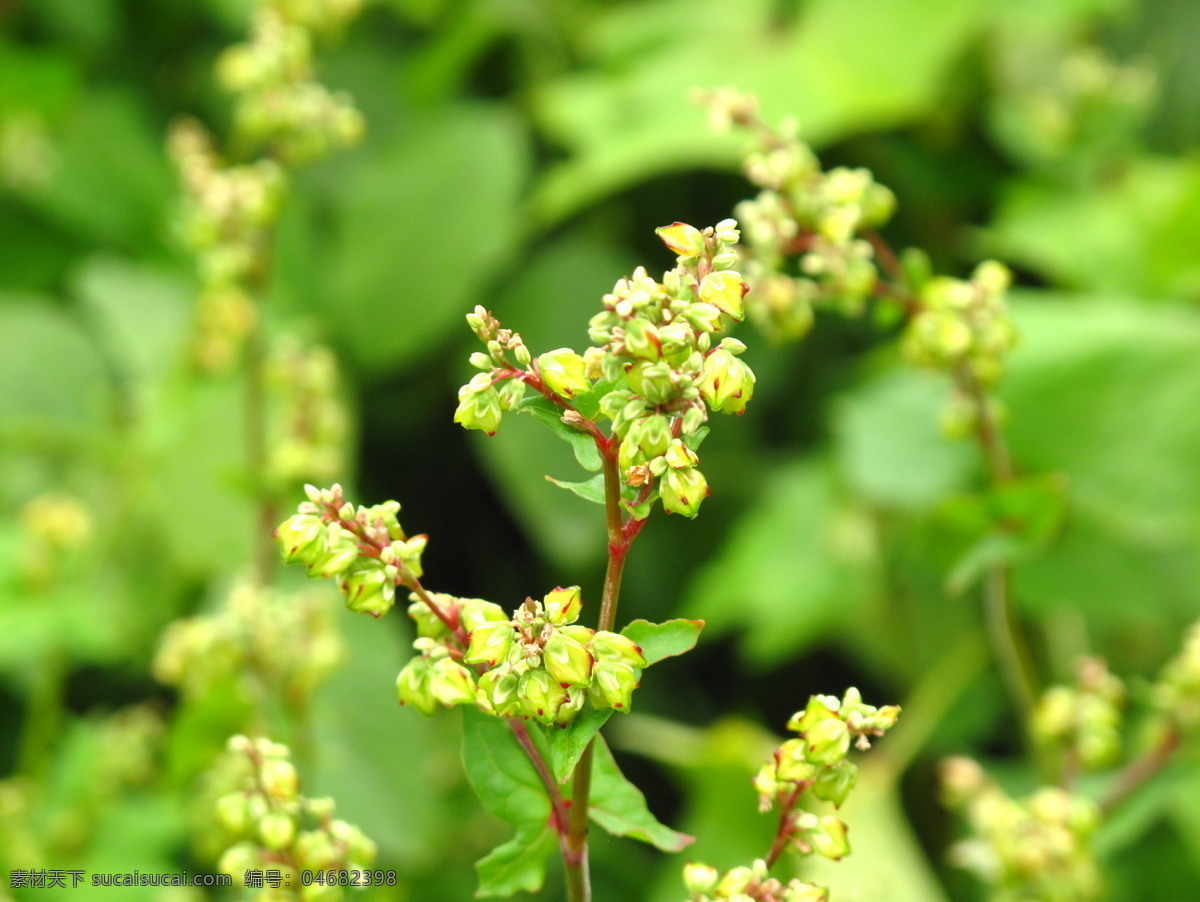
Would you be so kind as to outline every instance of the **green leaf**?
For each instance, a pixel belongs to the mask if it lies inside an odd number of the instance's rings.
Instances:
[[[505,719],[488,715],[471,708],[464,710],[464,759],[468,778],[485,808],[494,815],[515,824],[544,823],[549,816],[551,805],[534,767],[518,743]]]
[[[681,850],[694,841],[694,837],[672,830],[659,822],[647,808],[644,795],[623,775],[602,736],[598,736],[594,752],[592,787],[589,813],[591,818],[609,833],[618,836],[626,836],[653,845],[663,851],[673,852]]]
[[[571,446],[577,460],[584,469],[592,472],[599,471],[604,465],[594,439],[591,435],[563,422],[563,409],[539,394],[530,394],[516,408],[521,412],[530,413],[535,419],[546,426],[558,437]]]
[[[413,117],[392,141],[368,144],[332,197],[335,235],[323,305],[360,364],[375,371],[393,369],[403,362],[430,354],[443,337],[458,329],[467,332],[462,320],[515,246],[520,232],[519,194],[528,164],[525,134],[515,116],[494,106],[460,104]]]
[[[969,476],[977,466],[976,450],[967,443],[949,442],[938,430],[938,418],[950,388],[949,380],[926,371],[905,368],[867,382],[840,400],[835,412],[835,447],[838,465],[857,494],[880,507],[919,510],[931,508],[951,492],[965,488]]]
[[[88,337],[73,318],[47,298],[0,296],[0,333],[5,337],[6,351],[0,358],[0,435],[38,437],[79,436],[99,427],[109,400],[109,382],[101,358]]]
[[[589,706],[565,728],[549,728],[547,735],[551,767],[555,778],[560,785],[571,777],[579,760],[587,746],[615,711],[611,708],[599,710]]]
[[[599,474],[583,482],[573,482],[561,481],[547,475],[546,480],[561,488],[568,490],[586,500],[602,505],[606,503],[605,495],[604,478],[603,474]]]
[[[986,3],[970,0],[945,6],[931,17],[926,0],[809,0],[795,16],[781,15],[774,0],[744,0],[736,5],[718,0],[661,0],[630,5],[617,3],[588,23],[587,47],[596,64],[556,80],[535,96],[539,118],[552,142],[566,150],[566,159],[549,170],[537,191],[537,211],[546,222],[559,222],[597,199],[657,173],[733,163],[740,153],[742,137],[714,135],[707,131],[702,112],[684,102],[693,87],[731,85],[759,96],[768,121],[790,112],[802,115],[805,138],[820,141],[844,136],[868,124],[875,128],[897,125],[933,108],[943,98],[946,73],[966,47],[976,41]],[[738,48],[724,53],[714,48]]]
[[[977,496],[954,496],[943,505],[941,514],[955,525],[974,536],[974,541],[947,577],[947,587],[953,594],[965,591],[991,566],[1002,563],[1016,563],[1027,559],[1045,548],[1057,534],[1066,516],[1066,479],[1062,474],[1051,473],[1014,479]]]
[[[535,892],[541,888],[545,877],[545,861],[554,851],[557,845],[556,835],[547,822],[539,826],[532,822],[521,825],[513,838],[495,849],[476,863],[479,882],[476,897],[506,897],[522,891]]]
[[[804,649],[855,616],[872,596],[876,575],[874,526],[865,513],[840,499],[829,468],[816,461],[790,464],[767,476],[758,499],[733,526],[726,542],[694,575],[682,610],[686,615],[704,619],[710,631],[745,630],[745,659],[762,668],[803,653]]]
[[[650,665],[667,657],[681,655],[692,649],[696,644],[705,622],[701,620],[676,619],[660,623],[654,623],[639,619],[629,623],[620,633],[637,644]]]

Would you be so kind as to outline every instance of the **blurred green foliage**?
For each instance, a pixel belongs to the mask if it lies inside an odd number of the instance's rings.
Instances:
[[[537,349],[581,344],[600,295],[637,263],[666,266],[651,229],[676,220],[713,224],[751,190],[735,173],[739,141],[710,133],[687,90],[731,84],[759,96],[768,118],[792,114],[827,161],[871,167],[900,199],[892,243],[926,247],[941,270],[961,275],[985,252],[1010,261],[1022,276],[1014,314],[1022,337],[1002,392],[1017,471],[1060,474],[1066,504],[1016,570],[1015,595],[1044,672],[1062,680],[1078,654],[1100,653],[1134,685],[1156,672],[1200,609],[1200,177],[1193,150],[1200,25],[1189,0],[977,0],[941,5],[922,0],[628,0],[376,0],[337,46],[322,49],[320,77],[354,96],[370,127],[363,145],[302,173],[285,204],[264,320],[331,344],[342,362],[357,426],[357,496],[401,499],[410,528],[433,536],[425,561],[439,588],[512,606],[559,583],[599,596],[605,532],[594,508],[542,478],[575,479],[570,452],[532,422],[511,421],[495,439],[461,433],[450,422],[471,339],[461,315],[482,302]],[[198,778],[253,706],[228,686],[188,705],[150,675],[159,636],[173,619],[216,610],[249,560],[257,532],[243,446],[242,376],[202,376],[187,365],[194,273],[171,227],[180,201],[163,146],[168,122],[182,111],[221,127],[231,115],[210,76],[214,57],[246,31],[246,0],[11,0],[0,4],[0,593],[0,867],[211,872],[216,852]],[[655,520],[628,564],[624,608],[630,616],[706,618],[699,651],[657,668],[609,742],[659,818],[699,837],[694,855],[724,869],[764,853],[771,825],[757,820],[749,779],[786,719],[812,692],[839,692],[852,683],[906,707],[890,758],[884,742],[846,813],[856,854],[819,874],[839,899],[974,900],[981,892],[944,861],[957,827],[936,802],[932,771],[941,754],[970,752],[1019,789],[1032,786],[1009,710],[982,645],[976,600],[947,581],[975,539],[946,502],[979,482],[977,455],[937,435],[942,382],[902,366],[884,330],[822,316],[804,346],[776,345],[744,331],[759,390],[742,423],[705,445],[712,495],[699,521]],[[474,892],[473,862],[509,834],[473,801],[457,756],[458,716],[429,720],[395,707],[392,678],[408,655],[403,617],[376,623],[338,613],[346,660],[304,711],[268,704],[261,727],[296,747],[306,794],[336,796],[340,814],[374,838],[401,885],[364,899],[462,899]],[[1183,763],[1163,775],[1101,835],[1114,900],[1192,901],[1200,882],[1196,774]],[[597,899],[678,900],[680,859],[599,836],[592,855]],[[209,896],[136,887],[121,898],[184,902]],[[72,890],[0,890],[0,899],[67,899]],[[46,496],[63,501],[50,515],[28,505]]]

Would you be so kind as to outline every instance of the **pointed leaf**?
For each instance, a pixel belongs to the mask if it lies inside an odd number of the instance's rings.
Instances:
[[[579,760],[588,744],[616,709],[608,708],[601,710],[589,707],[579,715],[565,728],[554,728],[549,731],[548,743],[551,759],[550,763],[555,779],[561,784],[571,777]]]
[[[667,657],[680,655],[690,650],[695,646],[704,625],[704,620],[675,619],[661,623],[653,623],[639,619],[631,622],[621,631],[624,636],[637,644],[648,663],[652,664]]]
[[[506,897],[522,891],[535,892],[541,888],[545,878],[545,860],[555,850],[556,840],[554,832],[546,822],[539,826],[532,821],[521,826],[513,838],[495,849],[476,863],[479,882],[476,897]]]
[[[605,499],[604,478],[602,473],[582,482],[575,482],[561,481],[550,476],[545,477],[548,481],[589,501],[604,505]]]
[[[543,824],[548,817],[551,807],[539,778],[532,764],[513,736],[506,720],[471,709],[463,709],[464,761],[468,778],[485,808],[494,815],[520,826],[528,823]]]
[[[516,409],[522,412],[526,412],[545,425],[558,437],[570,444],[580,465],[592,472],[600,471],[603,464],[599,452],[591,435],[567,424],[562,421],[563,409],[540,395],[535,394],[525,398]]]
[[[659,822],[647,808],[644,794],[623,776],[602,736],[597,736],[594,757],[592,791],[589,814],[593,820],[612,835],[625,836],[648,843],[664,851],[680,851],[694,841],[694,837],[672,830]]]

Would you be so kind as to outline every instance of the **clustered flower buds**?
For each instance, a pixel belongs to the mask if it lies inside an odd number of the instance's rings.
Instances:
[[[993,261],[986,261],[977,266],[968,281],[944,277],[928,279],[921,289],[918,308],[911,318],[903,340],[904,353],[916,363],[950,371],[965,369],[977,383],[986,387],[995,384],[1003,372],[1004,358],[1016,343],[1016,333],[1009,316],[1004,296],[1011,282],[1011,273],[1003,265]]]
[[[179,687],[188,697],[204,696],[214,691],[227,692],[231,685],[237,698],[253,699],[262,685],[280,686],[285,698],[293,701],[305,698],[339,665],[343,651],[343,644],[321,595],[311,592],[287,592],[245,583],[235,586],[218,612],[172,622],[164,633],[152,669],[159,681]],[[287,635],[288,642],[279,642],[279,635]]]
[[[1165,665],[1152,689],[1154,704],[1172,723],[1185,732],[1189,733],[1200,729],[1200,622],[1196,622],[1187,630],[1181,651]]]
[[[360,141],[364,131],[364,120],[347,95],[332,92],[312,77],[314,31],[337,28],[355,14],[360,3],[333,2],[301,3],[290,0],[267,0],[256,11],[249,41],[227,49],[218,62],[217,71],[222,85],[236,96],[235,123],[243,140],[270,147],[273,155],[290,163],[308,162]]]
[[[423,574],[420,558],[428,540],[425,535],[407,536],[398,522],[399,502],[391,501],[370,507],[353,505],[345,502],[341,486],[336,484],[332,488],[322,490],[310,485],[304,487],[310,501],[301,504],[297,513],[279,526],[275,533],[286,561],[305,563],[311,576],[336,579],[350,610],[379,617],[394,605],[396,585],[410,585]]]
[[[341,399],[341,385],[336,358],[329,349],[321,346],[306,347],[294,338],[286,337],[272,351],[267,364],[267,379],[271,406],[268,472],[273,483],[288,488],[306,481],[324,482],[332,480],[345,469],[344,451],[349,431],[348,415]]]
[[[784,802],[809,789],[816,798],[841,806],[857,780],[857,766],[846,757],[852,742],[859,749],[869,748],[871,737],[881,736],[896,723],[901,709],[893,704],[879,708],[864,703],[858,690],[851,687],[840,700],[834,696],[818,695],[810,697],[806,708],[792,717],[787,726],[799,734],[798,738],[785,741],[755,778],[755,786],[760,795],[760,810],[769,810],[777,801]],[[828,836],[810,842],[801,837],[801,847],[809,845],[822,854],[835,845],[837,831],[823,827]]]
[[[1103,888],[1090,843],[1101,816],[1096,804],[1058,787],[1043,787],[1025,799],[1012,799],[990,779],[974,761],[966,758],[951,758],[943,764],[942,779],[947,805],[964,809],[974,836],[958,843],[952,850],[952,861],[973,872],[993,889],[993,900],[1060,899],[1081,902],[1098,898]]]
[[[829,902],[829,890],[823,887],[794,880],[786,884],[769,876],[769,863],[788,846],[803,855],[816,853],[836,861],[850,853],[847,825],[836,817],[820,816],[797,807],[806,789],[817,798],[840,807],[857,781],[857,767],[847,759],[852,739],[859,749],[868,749],[871,737],[881,736],[896,723],[900,710],[898,706],[875,707],[864,703],[857,689],[849,688],[842,699],[821,695],[810,697],[807,707],[792,716],[787,727],[799,733],[799,738],[785,741],[753,780],[760,797],[760,811],[766,811],[778,805],[781,815],[770,859],[755,861],[751,867],[736,867],[722,874],[714,867],[690,862],[683,871],[691,902],[712,902],[729,899],[738,902]]]
[[[253,739],[239,735],[229,739],[228,751],[242,760],[237,788],[219,797],[216,802],[217,819],[235,842],[221,855],[218,870],[231,875],[240,885],[249,871],[278,871],[285,889],[269,889],[274,898],[303,900],[307,902],[337,902],[345,897],[343,888],[325,882],[303,887],[299,872],[364,870],[377,854],[375,844],[353,825],[334,817],[335,805],[331,798],[308,798],[300,794],[300,782],[287,748],[264,738]]]
[[[460,390],[455,420],[465,427],[495,433],[503,413],[521,404],[527,385],[562,409],[563,422],[592,435],[599,442],[619,442],[619,466],[632,500],[643,505],[658,491],[665,510],[693,517],[710,491],[696,455],[710,411],[741,414],[753,395],[755,376],[740,357],[746,347],[734,338],[717,338],[726,331],[728,320],[741,320],[747,286],[736,268],[739,233],[733,219],[704,230],[679,222],[656,231],[677,257],[677,266],[657,282],[641,267],[603,297],[604,310],[591,319],[588,333],[594,345],[581,355],[565,347],[533,357],[518,334],[503,328],[492,314],[480,306],[466,319],[488,350],[471,355],[471,364],[481,371]],[[612,439],[602,433],[597,423],[610,420]]]
[[[94,516],[79,499],[69,494],[55,492],[35,496],[23,505],[19,513],[22,544],[20,567],[22,577],[33,589],[48,588],[77,559],[80,551],[90,544],[94,531]]]
[[[594,630],[576,624],[582,605],[580,587],[557,588],[539,602],[529,598],[509,618],[498,605],[477,599],[461,599],[435,593],[430,598],[442,614],[435,614],[426,601],[414,594],[410,614],[417,623],[418,637],[413,645],[422,653],[402,669],[397,684],[400,700],[430,714],[439,705],[473,704],[486,713],[504,717],[519,717],[562,726],[570,722],[589,699],[594,708],[628,712],[646,661],[637,645],[621,634]],[[464,652],[449,624],[460,625],[468,638]]]
[[[749,867],[736,867],[722,874],[715,868],[701,864],[690,863],[684,867],[684,882],[691,894],[689,902],[714,902],[718,900],[730,900],[734,902],[829,902],[829,892],[826,888],[794,879],[785,884],[768,874],[768,866],[764,860],[758,859]]]
[[[1041,748],[1067,759],[1069,766],[1092,770],[1108,766],[1118,758],[1121,748],[1121,709],[1125,701],[1125,690],[1121,680],[1110,673],[1104,661],[1097,658],[1085,658],[1078,664],[1075,687],[1053,686],[1044,693],[1033,714],[1032,731],[1035,739]]]
[[[754,291],[747,308],[751,318],[770,335],[786,341],[803,337],[812,325],[814,304],[858,315],[879,281],[873,245],[862,235],[887,223],[896,205],[892,191],[874,181],[868,169],[839,167],[824,172],[810,147],[799,139],[795,121],[786,121],[777,129],[768,128],[758,117],[754,100],[729,89],[699,93],[698,100],[707,106],[716,125],[736,124],[751,129],[753,144],[743,164],[744,173],[761,191],[756,198],[740,203],[734,211],[745,232],[744,267]],[[794,268],[786,261],[795,256]]]
[[[227,49],[217,65],[222,84],[235,95],[235,156],[251,161],[234,164],[222,158],[210,133],[194,119],[179,119],[170,128],[167,147],[183,188],[182,232],[185,243],[197,259],[200,281],[193,350],[198,366],[212,372],[228,372],[236,363],[247,338],[258,324],[255,296],[269,265],[271,240],[288,182],[287,169],[357,142],[364,130],[363,119],[347,97],[332,93],[312,78],[312,47],[315,34],[335,30],[356,13],[362,0],[259,0],[250,41]],[[254,160],[253,153],[263,147],[270,151]]]

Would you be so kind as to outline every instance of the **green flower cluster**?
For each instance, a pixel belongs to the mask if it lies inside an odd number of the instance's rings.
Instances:
[[[301,504],[297,513],[276,528],[275,536],[280,543],[285,561],[305,563],[311,576],[336,579],[350,610],[379,617],[394,605],[396,585],[410,585],[423,574],[420,557],[427,543],[426,535],[407,537],[397,520],[400,504],[394,501],[372,506],[355,506],[346,502],[340,484],[323,490],[310,485],[304,487],[310,501]]]
[[[1078,664],[1075,686],[1053,686],[1044,693],[1033,714],[1032,731],[1035,740],[1041,749],[1067,759],[1087,770],[1101,769],[1115,762],[1121,751],[1122,708],[1126,695],[1122,681],[1109,672],[1104,661],[1097,658],[1085,658]]]
[[[734,123],[751,129],[752,143],[742,167],[749,180],[762,189],[756,198],[742,202],[734,209],[746,237],[743,253],[747,277],[755,289],[747,313],[766,333],[784,341],[802,338],[812,325],[814,304],[857,315],[876,288],[878,277],[874,247],[862,234],[886,224],[895,208],[895,196],[865,169],[838,167],[825,172],[810,147],[798,138],[795,120],[784,121],[778,129],[767,128],[758,118],[755,99],[728,89],[701,93],[698,100],[708,106],[716,126],[725,130]],[[793,269],[787,260],[796,257]]]
[[[19,566],[22,579],[29,588],[35,591],[47,589],[65,574],[77,570],[82,554],[91,543],[95,530],[94,516],[82,501],[72,495],[60,492],[50,492],[33,497],[23,504],[18,515],[21,539]]]
[[[181,119],[172,124],[168,137],[168,152],[177,169],[184,193],[182,224],[183,239],[197,259],[200,280],[193,353],[198,364],[208,371],[228,371],[236,362],[244,341],[258,322],[250,285],[262,277],[268,254],[268,246],[286,188],[286,176],[280,164],[267,158],[241,165],[227,165],[220,159],[209,132],[195,120]]]
[[[428,713],[441,705],[473,704],[486,713],[504,717],[519,717],[562,726],[568,724],[589,700],[596,709],[612,708],[627,713],[647,662],[636,643],[617,633],[595,630],[576,624],[582,605],[580,587],[559,588],[548,593],[541,602],[529,598],[509,618],[498,605],[477,599],[460,599],[436,594],[431,597],[442,613],[434,614],[428,603],[414,595],[410,614],[417,623],[419,636],[414,645],[422,654],[406,664],[397,681],[400,700]],[[468,638],[464,652],[448,624],[460,624]]]
[[[969,376],[975,383],[986,387],[994,385],[1003,373],[1005,357],[1016,343],[1017,335],[1008,312],[1005,296],[1011,282],[1011,272],[996,261],[985,261],[977,266],[969,281],[940,276],[929,279],[920,286],[919,301],[910,318],[902,343],[904,354],[915,363]]]
[[[364,130],[362,117],[346,97],[333,94],[312,79],[312,50],[315,33],[334,30],[356,12],[361,0],[259,0],[250,41],[228,49],[217,64],[222,83],[235,97],[235,129],[230,156],[251,162],[233,163],[221,158],[212,135],[198,122],[187,118],[173,122],[168,137],[168,152],[177,170],[184,196],[181,223],[184,242],[197,258],[200,280],[193,353],[198,366],[211,372],[227,372],[236,364],[244,344],[258,323],[254,297],[269,267],[271,240],[288,182],[287,169],[357,142]]]
[[[471,364],[481,371],[460,390],[455,420],[466,427],[494,434],[505,411],[520,407],[527,386],[560,408],[562,421],[608,446],[619,443],[619,466],[626,485],[639,489],[642,504],[658,490],[665,510],[694,517],[709,489],[696,455],[710,411],[742,413],[753,395],[755,375],[739,357],[746,347],[734,338],[717,338],[726,331],[728,319],[741,320],[747,285],[735,268],[739,233],[732,219],[704,231],[679,222],[656,231],[677,257],[677,266],[657,282],[640,267],[603,298],[604,310],[591,319],[588,332],[593,344],[583,355],[564,347],[533,358],[518,334],[503,328],[492,314],[480,306],[466,319],[488,350],[471,355]],[[604,433],[598,423],[610,422],[611,436]]]
[[[957,843],[950,856],[957,865],[970,870],[991,887],[990,902],[1025,902],[1032,899],[1060,902],[1085,902],[1099,897],[1103,888],[1090,843],[1101,816],[1095,803],[1056,787],[1043,787],[1025,799],[1012,799],[989,778],[974,760],[953,757],[943,764],[942,781],[947,803],[953,808],[963,808],[975,836]]]
[[[1173,723],[1186,732],[1200,731],[1200,622],[1196,622],[1187,630],[1181,652],[1165,665],[1152,689],[1155,705]]]
[[[795,713],[786,726],[799,734],[798,738],[785,741],[755,777],[755,786],[760,795],[760,810],[767,811],[777,802],[790,798],[808,789],[817,798],[840,807],[857,781],[857,766],[847,758],[852,740],[858,749],[869,749],[870,737],[882,735],[896,723],[901,709],[893,704],[879,708],[864,703],[858,690],[851,686],[840,701],[836,696],[819,695],[811,696],[805,710]],[[844,825],[838,828],[822,824],[827,837],[801,842],[826,855],[829,849],[840,849],[844,838]]]
[[[272,351],[267,363],[267,378],[271,408],[269,419],[270,427],[268,473],[274,485],[290,488],[305,481],[326,482],[345,470],[344,449],[348,446],[349,420],[341,395],[341,382],[335,355],[324,346],[305,346],[293,337],[285,336]]]
[[[318,34],[337,30],[357,14],[362,0],[305,0],[263,0],[255,11],[250,40],[227,49],[217,63],[217,75],[222,86],[236,97],[235,125],[242,141],[267,147],[272,156],[291,164],[308,162],[360,141],[365,129],[364,119],[347,95],[332,92],[313,78],[313,45]]]
[[[691,863],[684,867],[684,882],[691,894],[690,902],[714,902],[718,900],[729,900],[733,902],[829,902],[829,892],[827,888],[793,879],[786,884],[769,876],[766,862],[760,858],[750,867],[735,867],[722,874],[717,869],[707,865]]]
[[[340,663],[344,648],[330,612],[317,592],[285,592],[242,582],[231,590],[222,608],[215,613],[174,621],[164,632],[152,668],[158,681],[180,688],[189,698],[233,690],[235,696],[245,700],[256,699],[264,686],[278,686],[287,700],[305,699]],[[279,642],[279,635],[287,635],[288,642]]]
[[[266,888],[253,895],[260,902],[292,900],[307,902],[337,902],[345,897],[340,886],[324,884],[301,886],[300,871],[363,870],[375,859],[376,845],[352,824],[334,818],[335,804],[331,798],[308,798],[300,794],[299,778],[286,747],[262,738],[252,739],[239,735],[228,740],[228,751],[241,760],[238,788],[221,796],[216,803],[217,819],[235,842],[221,855],[217,870],[231,875],[236,883],[242,886],[247,870],[279,871],[287,888]]]

